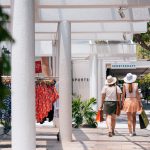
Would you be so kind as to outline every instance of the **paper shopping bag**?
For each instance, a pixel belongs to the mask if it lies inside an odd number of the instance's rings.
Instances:
[[[144,110],[142,110],[142,111],[139,115],[139,121],[141,130],[142,129],[144,129],[148,126],[149,122],[148,118]]]
[[[97,113],[96,117],[96,121],[99,122],[100,122],[104,121],[103,114],[103,110],[99,110]]]

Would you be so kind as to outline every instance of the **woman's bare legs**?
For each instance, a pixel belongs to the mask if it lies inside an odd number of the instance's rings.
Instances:
[[[113,114],[111,120],[112,118],[112,133],[114,134],[115,127],[116,123],[116,114]]]
[[[133,132],[135,132],[136,124],[136,112],[135,112],[133,113],[132,114],[133,122],[132,126],[133,124]]]
[[[112,132],[112,124],[111,117],[112,119],[111,115],[108,115],[107,113],[106,118],[106,122],[108,130],[108,132]]]
[[[108,115],[107,113],[106,118],[106,122],[109,134],[109,136],[112,136],[112,133],[114,136],[114,131],[116,123],[116,115],[114,114],[112,115]]]
[[[130,112],[127,112],[128,124],[129,133],[133,134],[132,133],[132,125],[133,127],[132,123],[133,121],[132,114]]]

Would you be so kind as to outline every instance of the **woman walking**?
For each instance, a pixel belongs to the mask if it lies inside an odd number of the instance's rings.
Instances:
[[[121,90],[116,84],[117,79],[115,77],[109,76],[108,76],[106,81],[105,82],[105,86],[103,88],[101,92],[102,96],[102,100],[100,109],[102,109],[104,104],[104,113],[106,113],[106,122],[108,130],[108,136],[111,137],[113,136],[111,135],[115,135],[115,131],[114,133],[116,122],[116,114],[117,102],[118,100],[120,104],[120,102]]]
[[[138,83],[135,83],[135,82],[137,78],[137,76],[133,74],[129,73],[125,76],[124,80],[123,91],[122,99],[123,105],[123,109],[127,114],[128,121],[128,125],[129,135],[131,136],[135,136],[136,134],[135,130],[136,126],[136,115],[137,111],[140,111],[142,107],[142,105],[140,95],[138,91]]]

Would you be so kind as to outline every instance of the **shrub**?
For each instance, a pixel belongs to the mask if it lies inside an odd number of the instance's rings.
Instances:
[[[97,122],[95,120],[96,111],[94,111],[92,107],[94,103],[95,104],[96,103],[96,99],[94,98],[89,99],[85,101],[83,101],[82,102],[81,97],[75,97],[72,102],[72,114],[74,126],[75,127],[77,128],[81,126],[86,127],[84,126],[93,127],[97,127]]]

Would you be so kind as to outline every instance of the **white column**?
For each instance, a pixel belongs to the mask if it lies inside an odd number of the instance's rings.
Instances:
[[[90,54],[90,62],[89,60],[90,66],[90,98],[94,97],[95,98],[97,99],[98,97],[98,65],[97,54]]]
[[[99,84],[99,90],[101,93],[102,88],[104,85],[103,79],[105,82],[104,76],[105,76],[104,72],[105,74],[105,70],[102,69],[104,69],[103,66],[103,59],[99,59],[98,64],[98,66],[99,70],[98,68],[99,73],[98,71],[99,82],[98,80]]]
[[[58,40],[54,40],[53,42],[52,40],[52,49],[53,63],[53,75],[57,77],[59,76],[59,45]]]
[[[36,150],[35,145],[36,147],[35,140],[35,88],[35,84],[34,80],[35,74],[34,60],[35,56],[35,52],[34,45],[35,47],[34,28],[34,0],[15,0],[14,3],[13,26],[13,36],[16,42],[13,46],[12,53],[12,150]]]
[[[101,106],[101,91],[105,83],[106,75],[106,71],[104,66],[105,66],[104,60],[101,58],[98,60],[98,105],[97,105],[99,109],[99,106]]]
[[[59,51],[60,55],[59,64],[59,102],[59,108],[60,126],[60,130],[61,140],[64,141],[68,142],[72,140],[72,89],[71,70],[71,26],[70,22],[66,21],[62,21],[59,25],[59,33],[60,47]]]
[[[106,64],[106,63],[103,59],[102,64],[102,88],[105,84],[106,76],[106,69],[107,71]]]
[[[53,59],[52,58],[53,71],[53,76],[56,76],[56,41],[54,41],[56,40],[52,41],[52,57]]]
[[[59,59],[60,53],[59,49],[60,45],[59,47],[59,41],[58,40],[60,39],[56,40],[56,47],[55,45],[56,51],[56,76],[59,77]],[[59,38],[60,38],[60,37],[59,36]]]

